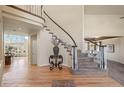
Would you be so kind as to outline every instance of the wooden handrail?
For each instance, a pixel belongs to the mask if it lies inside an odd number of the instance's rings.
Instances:
[[[91,40],[85,39],[85,41],[88,41],[94,44],[95,45],[99,46],[99,45]]]
[[[23,9],[13,5],[5,5],[7,6],[18,10],[29,14],[37,17],[40,18],[45,22],[45,19],[41,16],[35,14]]]
[[[57,26],[65,33],[70,37],[74,44],[73,48],[74,47],[77,47],[77,45],[72,36],[63,28],[56,22],[45,12],[47,11],[43,11],[46,16]]]
[[[91,40],[85,39],[85,41],[88,41],[93,44],[97,46],[104,47],[106,47],[106,45],[100,45],[96,43]]]

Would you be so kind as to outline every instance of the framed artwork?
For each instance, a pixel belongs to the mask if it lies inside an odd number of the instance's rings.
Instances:
[[[115,51],[115,45],[113,44],[108,44],[107,47],[109,53],[114,53]]]

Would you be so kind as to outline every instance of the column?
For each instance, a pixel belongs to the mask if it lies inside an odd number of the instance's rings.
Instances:
[[[82,9],[82,53],[85,53],[86,49],[85,51],[85,44],[86,44],[84,39],[85,37],[85,13],[84,15],[85,6],[83,4]]]

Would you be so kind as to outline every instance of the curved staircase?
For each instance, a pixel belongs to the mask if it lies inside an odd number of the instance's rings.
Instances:
[[[71,44],[67,44],[69,43],[65,41],[62,37],[60,38],[58,34],[57,36],[55,32],[54,34],[54,32],[50,30],[50,28],[45,25],[44,28],[45,30],[49,32],[50,35],[51,33],[52,37],[52,42],[55,43],[53,42],[58,42],[66,49],[70,56],[72,56],[72,71],[71,69],[72,74],[88,75],[107,75],[107,71],[103,69],[100,68],[100,64],[99,64],[95,62],[94,63],[94,59],[93,57],[89,57],[87,53],[81,53],[81,50],[76,50],[75,48],[77,47],[76,43],[69,33],[66,31],[51,18],[44,10],[45,17],[46,15],[48,18],[49,19],[57,26],[65,33],[66,33],[66,36],[67,34],[72,41],[73,41],[73,45]]]

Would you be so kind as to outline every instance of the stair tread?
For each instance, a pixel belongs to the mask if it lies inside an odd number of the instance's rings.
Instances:
[[[98,65],[98,63],[96,63],[90,62],[92,63],[88,62],[80,62],[77,64],[82,65]]]
[[[90,60],[94,58],[82,58],[78,57],[78,60]]]
[[[84,67],[98,67],[98,65],[79,65],[79,68]]]
[[[92,63],[88,62],[80,62],[77,64],[82,65],[98,65],[98,63],[96,63],[90,62]]]
[[[81,57],[88,57],[88,56],[87,52],[85,55],[85,53],[81,53],[77,52],[77,55]]]
[[[100,68],[96,67],[88,68],[90,67],[85,67],[81,69],[78,70],[93,70],[91,71],[96,70],[102,70]]]
[[[81,60],[83,61],[78,60],[79,63],[97,63],[95,62],[91,61],[89,62],[85,61]]]
[[[78,57],[78,60],[93,60],[95,58],[83,57]]]

